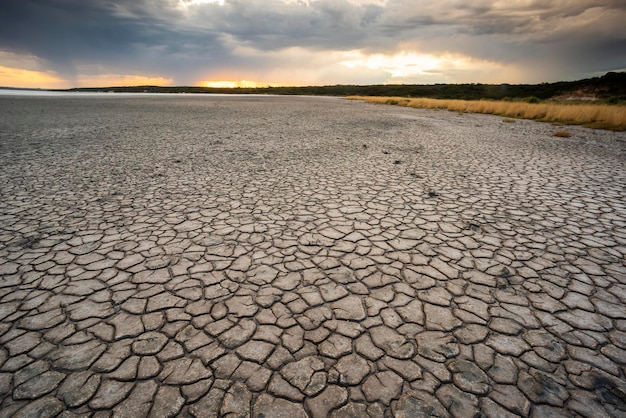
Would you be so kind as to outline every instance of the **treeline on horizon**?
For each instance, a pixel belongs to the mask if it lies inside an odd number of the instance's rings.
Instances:
[[[474,100],[486,99],[493,100],[520,100],[532,102],[567,96],[578,97],[593,97],[609,103],[626,103],[626,72],[609,72],[603,76],[576,81],[534,84],[444,84],[422,85],[340,85],[288,87],[238,88],[220,88],[185,86],[172,87],[154,86],[113,87],[99,88],[75,88],[63,91],[96,92],[177,93],[255,94],[336,96],[387,96]]]

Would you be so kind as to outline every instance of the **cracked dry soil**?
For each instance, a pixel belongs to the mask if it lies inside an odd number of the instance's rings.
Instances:
[[[0,382],[0,417],[403,417],[433,416],[446,417],[617,417],[626,415],[626,134],[571,127],[572,138],[552,137],[552,125],[520,120],[505,124],[499,117],[370,105],[336,98],[84,95],[0,96]]]

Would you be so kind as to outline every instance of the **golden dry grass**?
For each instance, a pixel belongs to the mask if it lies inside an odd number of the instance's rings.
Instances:
[[[558,137],[568,138],[572,135],[567,131],[560,130],[553,133],[553,136]]]
[[[389,104],[416,108],[443,109],[459,112],[495,114],[506,117],[529,119],[547,122],[554,122],[583,125],[594,128],[608,129],[621,131],[626,129],[626,106],[620,105],[596,104],[537,103],[479,100],[449,100],[421,98],[382,97],[360,96],[349,96],[348,99],[357,100],[363,100],[370,103]]]

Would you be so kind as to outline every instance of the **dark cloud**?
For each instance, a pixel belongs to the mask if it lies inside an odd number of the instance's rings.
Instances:
[[[88,56],[97,55],[102,56],[113,55],[118,51],[124,53],[133,42],[152,42],[137,26],[138,22],[112,16],[111,11],[104,7],[106,3],[63,0],[50,0],[44,1],[24,0],[17,2],[9,2],[0,9],[0,46],[19,52],[26,51],[47,59],[53,60],[60,56]]]
[[[85,66],[132,71],[143,71],[162,67],[166,71],[185,73],[187,69],[182,65],[186,62],[207,65],[218,56],[227,56],[218,39],[218,34],[186,30],[178,25],[182,16],[177,10],[154,6],[167,6],[165,1],[161,5],[146,1],[121,1],[113,2],[98,0],[21,0],[17,2],[9,2],[6,7],[0,8],[0,49],[17,53],[28,53],[47,60],[55,70],[70,75],[76,66]]]
[[[228,0],[183,6],[181,0],[21,0],[4,2],[0,8],[0,51],[36,56],[48,63],[50,68],[66,75],[90,67],[93,71],[142,72],[151,71],[173,78],[180,84],[190,84],[211,71],[233,68],[270,70],[272,65],[283,64],[297,66],[289,57],[282,61],[276,55],[289,48],[299,48],[315,53],[356,50],[390,54],[410,47],[421,53],[451,53],[504,64],[514,63],[525,68],[549,68],[554,77],[571,78],[583,74],[626,67],[626,32],[621,29],[626,17],[626,4],[621,0],[568,0],[509,2],[481,0],[470,2],[455,0],[428,1],[424,0],[312,0],[308,1],[256,0]]]
[[[521,65],[538,74],[542,68],[550,69],[549,77],[574,78],[588,76],[591,72],[626,68],[626,32],[622,29],[626,16],[626,3],[620,0],[608,1],[575,1],[559,0],[551,1],[503,2],[487,1],[465,2],[446,0],[435,2],[418,2],[403,0],[389,0],[383,23],[387,32],[401,39],[414,39],[421,50],[430,52],[445,51],[469,55],[476,58]]]
[[[275,0],[271,1],[253,0],[248,1],[232,0],[225,2],[223,6],[215,5],[207,5],[198,9],[197,13],[191,18],[202,24],[208,26],[221,33],[227,34],[246,44],[265,50],[272,50],[296,46],[317,49],[347,49],[360,48],[376,30],[376,25],[384,11],[383,7],[371,4],[355,5],[346,0],[319,0],[308,3],[285,3]]]

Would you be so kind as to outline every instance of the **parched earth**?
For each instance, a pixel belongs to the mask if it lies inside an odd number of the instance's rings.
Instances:
[[[44,95],[37,97],[0,96],[0,342],[0,417],[334,417],[618,417],[626,415],[626,134],[522,121],[504,123],[500,117],[371,105],[336,98],[82,95]],[[552,137],[555,129],[572,132],[572,138]]]

